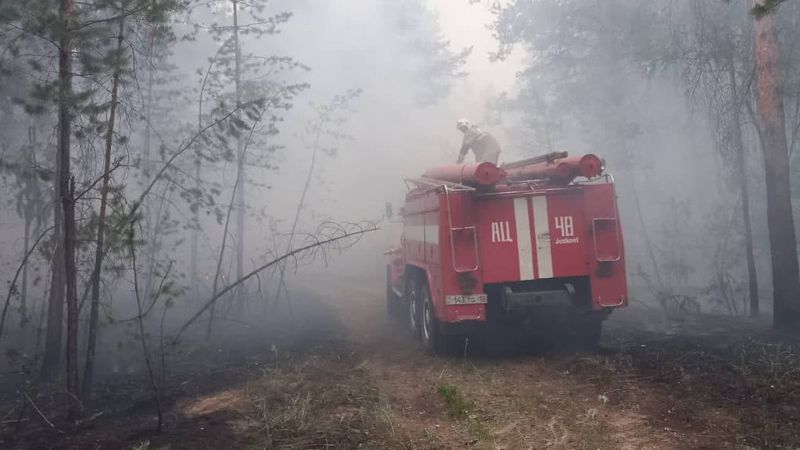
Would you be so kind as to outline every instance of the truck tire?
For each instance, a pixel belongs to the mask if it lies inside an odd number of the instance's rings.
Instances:
[[[386,270],[386,298],[387,312],[390,318],[394,319],[398,319],[402,318],[405,309],[402,303],[402,298],[397,295],[393,289],[391,275],[391,267],[387,265]]]
[[[406,278],[406,295],[408,303],[408,319],[410,328],[413,336],[418,339],[420,338],[421,330],[420,324],[421,316],[421,304],[419,300],[419,291],[420,284],[418,280],[420,277],[410,274]]]
[[[422,304],[421,316],[421,341],[426,351],[431,354],[441,354],[445,352],[445,340],[440,331],[440,326],[435,314],[435,310],[427,283],[420,283],[419,300]]]

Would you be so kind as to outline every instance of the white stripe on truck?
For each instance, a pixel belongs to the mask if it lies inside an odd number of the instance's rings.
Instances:
[[[539,278],[553,278],[553,270],[552,255],[547,200],[547,196],[533,196],[532,201],[534,224],[534,230],[536,234],[536,254],[538,274]]]
[[[534,278],[530,223],[527,198],[514,198],[514,211],[517,240],[517,245],[519,264],[520,280],[530,280]]]

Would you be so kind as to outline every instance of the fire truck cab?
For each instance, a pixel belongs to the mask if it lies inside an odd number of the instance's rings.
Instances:
[[[552,322],[557,316],[583,346],[593,348],[599,341],[603,321],[613,309],[627,306],[627,287],[622,233],[612,177],[605,174],[602,161],[594,155],[574,157],[559,153],[498,166],[488,163],[443,166],[429,170],[422,177],[406,179],[409,189],[402,209],[403,231],[400,246],[388,250],[387,277],[387,308],[390,315],[407,320],[413,332],[429,352],[440,353],[452,337],[469,335],[494,324],[502,327]]]

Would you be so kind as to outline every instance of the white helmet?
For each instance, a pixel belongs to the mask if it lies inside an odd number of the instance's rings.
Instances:
[[[464,132],[472,127],[472,126],[471,122],[467,119],[463,118],[457,121],[457,128],[463,132]]]

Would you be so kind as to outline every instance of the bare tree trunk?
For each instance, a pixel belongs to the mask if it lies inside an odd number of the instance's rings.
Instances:
[[[39,187],[38,180],[34,168],[36,161],[35,155],[36,135],[36,129],[34,125],[28,127],[28,137],[31,148],[30,152],[26,152],[25,161],[25,175],[26,179],[23,193],[24,207],[24,233],[23,242],[24,252],[26,255],[30,247],[31,229],[35,219],[37,224],[37,234],[40,223],[40,205],[32,199],[38,198]],[[27,261],[23,267],[20,298],[20,326],[25,327],[30,320],[28,313],[28,278],[29,265]]]
[[[240,187],[241,181],[238,176],[236,179],[228,206],[223,231],[223,237],[216,267],[212,290],[212,297],[217,295],[224,256],[228,238],[231,213],[233,209],[233,205]],[[209,319],[206,334],[206,340],[210,341],[212,336],[215,313],[215,306],[213,303],[209,310]]]
[[[22,275],[20,295],[20,323],[22,327],[25,327],[29,320],[27,310],[28,265],[27,260],[22,269]],[[23,242],[24,252],[26,255],[30,247],[30,234],[35,210],[34,205],[27,204],[27,200],[24,209],[24,231]]]
[[[199,205],[192,211],[193,223],[190,239],[190,262],[191,300],[195,299],[199,292],[199,281],[197,260],[198,256],[199,234]],[[198,154],[195,159],[194,168],[195,183],[197,188],[197,192],[200,192],[201,159]]]
[[[56,162],[53,210],[53,235],[56,239],[51,261],[51,275],[48,298],[45,344],[44,354],[40,374],[41,378],[49,380],[55,377],[61,369],[63,326],[64,288],[64,261],[62,239],[62,207],[61,203],[62,191],[61,181],[63,169],[59,158],[57,157]]]
[[[84,398],[89,398],[92,387],[99,317],[100,282],[105,250],[104,245],[108,196],[111,172],[111,158],[121,66],[121,61],[124,27],[124,19],[120,19],[117,41],[116,56],[117,60],[114,69],[112,80],[111,102],[105,144],[105,150],[99,215],[97,229],[95,259],[92,278],[91,306],[86,357],[81,391]]]
[[[198,293],[199,281],[197,259],[198,255],[199,233],[199,206],[193,209],[193,220],[195,225],[192,229],[190,243],[190,255],[191,261],[190,274],[192,297],[196,297]],[[203,78],[200,88],[198,103],[198,108],[197,123],[198,133],[202,133],[203,102],[205,89],[210,73],[217,61],[218,56],[231,40],[228,40],[220,46],[214,56],[210,59],[210,63]],[[200,178],[202,170],[202,157],[199,150],[196,155],[194,177],[195,175],[195,184],[198,194],[201,190],[201,182]]]
[[[71,93],[71,42],[68,28],[73,7],[72,0],[59,0],[59,9],[61,27],[59,41],[59,69],[58,134],[54,204],[54,234],[56,241],[51,267],[51,282],[48,302],[47,333],[41,374],[42,378],[52,379],[59,371],[62,348],[64,292],[65,288],[65,260],[62,230],[63,199],[66,198],[69,173],[70,119],[69,105]]]
[[[62,195],[63,219],[64,270],[67,308],[66,383],[68,398],[68,418],[75,421],[79,412],[78,396],[79,392],[77,358],[78,319],[75,258],[75,213],[74,180],[70,175],[71,102],[72,92],[72,56],[71,23],[74,7],[74,0],[61,0],[59,4],[60,19],[62,21],[59,40],[59,55],[58,158],[61,164],[61,170],[59,182]]]
[[[774,307],[773,326],[778,329],[795,332],[800,324],[800,275],[796,250],[796,240],[792,212],[789,172],[789,163],[781,85],[778,62],[778,51],[772,15],[768,14],[755,21],[755,45],[757,80],[757,102],[764,139],[762,146],[766,178],[767,212],[772,268]],[[759,0],[759,4],[763,4],[763,0]]]
[[[297,206],[285,252],[286,254],[291,250],[298,223],[313,176],[316,164],[319,143],[325,121],[323,117],[318,124],[315,135],[315,140],[312,152],[309,168],[301,196]],[[277,304],[282,290],[286,289],[288,294],[288,290],[285,285],[285,264],[279,264],[279,280],[274,302]]]
[[[151,140],[151,136],[152,102],[152,98],[155,69],[154,65],[155,43],[155,37],[158,29],[153,29],[150,38],[148,56],[148,62],[150,65],[148,75],[146,109],[147,126],[145,128],[145,132],[143,153],[144,165],[145,169],[149,171]]]
[[[633,189],[633,193],[638,217],[642,231],[642,236],[645,242],[648,255],[654,271],[660,292],[658,292],[658,300],[661,301],[661,299],[666,292],[666,287],[661,276],[659,268],[655,254],[654,247],[652,240],[650,239],[647,227],[643,217],[638,194],[636,189]]]
[[[236,275],[237,279],[241,279],[244,274],[245,212],[245,186],[246,182],[245,167],[245,153],[242,144],[241,137],[237,137],[237,179],[239,183],[237,194],[237,242]],[[234,25],[233,26],[235,51],[235,91],[237,109],[241,107],[241,53],[239,37],[238,8],[239,0],[232,0]],[[241,313],[245,299],[245,287],[243,283],[236,289],[235,302],[238,312]],[[240,112],[237,112],[237,118],[241,117]]]
[[[732,136],[736,154],[735,159],[736,169],[742,206],[742,217],[745,235],[745,246],[749,293],[749,307],[751,316],[756,318],[759,314],[759,305],[758,282],[754,254],[753,235],[750,214],[749,192],[748,194],[745,155],[745,147],[743,142],[741,117],[740,113],[743,101],[739,94],[733,53],[730,54],[728,68],[731,87],[733,110]]]
[[[144,327],[144,315],[139,287],[136,263],[135,242],[135,221],[132,221],[129,226],[129,247],[132,263],[132,267],[134,282],[134,291],[137,307],[137,312],[138,338],[141,344],[154,400],[156,404],[158,422],[157,430],[160,434],[163,428],[163,411],[160,390],[156,382],[150,353],[147,344],[147,337]]]
[[[79,414],[79,401],[80,395],[78,371],[78,331],[77,282],[77,273],[75,259],[75,199],[74,178],[70,178],[68,190],[63,200],[64,212],[64,240],[65,274],[67,313],[67,336],[66,355],[67,391],[69,398],[68,416],[70,420],[76,420]]]

